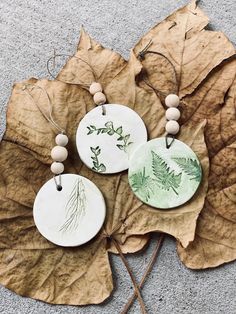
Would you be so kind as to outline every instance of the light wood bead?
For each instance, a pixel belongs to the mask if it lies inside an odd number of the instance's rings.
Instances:
[[[167,107],[178,107],[179,105],[179,101],[180,103],[179,97],[175,94],[169,94],[165,99],[165,103]]]
[[[68,137],[64,134],[58,134],[55,139],[56,144],[60,146],[64,146],[63,147],[67,145],[68,143]]]
[[[106,101],[106,97],[102,92],[98,92],[94,94],[93,98],[96,105],[101,105],[105,103]]]
[[[62,161],[66,160],[68,156],[68,152],[66,148],[61,146],[55,146],[51,151],[51,156],[54,161],[62,162]]]
[[[179,123],[177,121],[171,120],[167,122],[165,128],[167,133],[170,134],[174,135],[178,133],[180,128]]]
[[[170,107],[172,108],[168,108],[166,111],[166,119],[169,120],[175,120],[177,121],[180,117],[180,113],[179,109],[178,109],[174,107]]]
[[[51,165],[51,170],[53,174],[57,175],[63,173],[64,169],[64,167],[63,163],[59,162],[53,162]]]
[[[90,86],[89,90],[90,94],[94,95],[99,92],[102,92],[102,87],[100,83],[94,82],[90,85]]]

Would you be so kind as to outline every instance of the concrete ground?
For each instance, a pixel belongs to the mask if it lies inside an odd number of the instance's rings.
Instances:
[[[155,24],[177,8],[187,3],[187,0],[129,0],[123,1],[105,0],[0,0],[0,102],[2,109],[8,100],[13,82],[22,80],[32,76],[41,78],[47,75],[45,63],[55,47],[59,53],[74,53],[82,23],[91,36],[107,47],[112,48],[128,59],[129,51],[138,39]],[[188,270],[180,262],[176,253],[174,239],[167,238],[152,272],[147,281],[143,290],[144,298],[149,314],[236,314],[236,263],[231,263],[213,270],[197,271]],[[120,312],[132,290],[132,286],[129,277],[118,256],[111,256],[110,260],[113,268],[115,287],[114,293],[104,305],[83,307],[54,306],[30,299],[21,297],[2,287],[0,289],[0,313],[9,314],[39,314],[43,313],[52,314],[61,313],[68,314],[77,313],[96,314],[103,313],[111,314]],[[221,30],[235,43],[236,39],[236,4],[235,0],[202,0],[200,5],[211,19],[211,28]],[[154,238],[146,252],[128,257],[137,278],[141,275],[140,269],[144,269],[147,264],[155,242],[158,238]],[[139,306],[136,302],[129,313],[140,313]],[[4,125],[4,112],[3,110],[1,125],[3,131]]]

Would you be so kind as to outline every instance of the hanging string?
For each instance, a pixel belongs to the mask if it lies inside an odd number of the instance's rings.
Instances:
[[[143,314],[147,314],[147,312],[145,308],[145,304],[144,304],[142,296],[138,285],[135,278],[127,261],[125,257],[119,244],[115,239],[116,238],[110,237],[111,240],[118,252],[121,258],[121,259],[125,266],[129,274],[131,280],[133,284],[135,291],[135,295],[137,296],[141,309],[141,313]]]
[[[165,59],[169,64],[171,67],[173,71],[173,77],[175,84],[175,90],[171,93],[178,94],[180,82],[178,80],[177,73],[175,67],[171,61],[165,55],[161,53],[156,51],[148,50],[152,44],[152,40],[150,40],[146,46],[138,53],[138,57],[140,60],[144,60],[145,59],[145,55],[149,54],[153,54],[158,55]],[[155,92],[157,96],[161,99],[167,96],[167,94],[159,90],[155,87],[147,80],[143,78],[143,82]],[[165,138],[166,148],[169,149],[173,143],[175,139],[174,135],[166,134]],[[170,138],[170,142],[169,140]]]
[[[147,268],[144,273],[138,286],[140,290],[142,288],[148,276],[151,272],[155,263],[161,248],[164,241],[164,233],[161,233],[155,247],[149,262]],[[127,314],[130,308],[135,300],[137,296],[138,295],[134,292],[130,298],[129,299],[124,308],[120,314]]]
[[[58,191],[61,191],[62,190],[61,175],[61,174],[58,175],[59,179],[57,183],[57,178],[55,177],[58,177],[54,175],[54,178],[53,176],[55,184]]]
[[[52,112],[53,110],[49,95],[45,88],[32,84],[24,84],[22,88],[23,92],[28,96],[29,96],[32,101],[46,120],[55,128],[61,133],[63,134],[66,132],[65,131],[63,128],[62,129],[58,123],[56,123],[52,115]],[[44,92],[47,98],[48,114],[45,113],[41,108],[38,102],[41,96],[42,91]],[[53,176],[56,187],[57,190],[60,191],[62,190],[61,178],[61,174],[58,175],[59,179],[57,183],[57,180],[56,175]],[[38,89],[41,91],[36,102],[35,100],[31,93],[34,89]]]
[[[54,48],[54,53],[52,57],[50,57],[47,61],[47,70],[49,75],[54,79],[63,83],[79,85],[84,88],[88,88],[92,83],[93,82],[79,82],[79,81],[75,83],[68,82],[60,79],[52,73],[50,69],[50,64],[52,60],[53,62],[53,69],[55,69],[56,65],[56,58],[63,57],[69,57],[69,60],[73,58],[74,58],[77,60],[79,60],[86,64],[90,69],[90,70],[93,75],[94,79],[93,81],[97,81],[97,77],[91,65],[86,61],[80,57],[74,56],[76,55],[62,54],[56,54],[55,50]]]
[[[56,123],[52,115],[53,108],[52,107],[49,95],[47,91],[43,88],[39,86],[31,84],[24,84],[22,88],[23,92],[30,97],[33,102],[37,107],[46,120],[61,133],[64,134],[65,132],[65,130],[59,126],[60,125]],[[43,91],[47,97],[48,113],[48,115],[43,111],[38,103],[39,99],[40,99],[41,93],[40,94],[37,101],[34,100],[34,98],[30,92],[31,91],[34,89],[38,89],[42,92]]]
[[[49,75],[55,80],[59,81],[63,83],[69,84],[73,84],[78,85],[87,90],[93,82],[97,82],[98,80],[97,76],[91,65],[86,61],[80,57],[74,56],[76,55],[60,54],[56,54],[56,52],[54,48],[54,53],[52,57],[50,57],[47,61],[47,70]],[[60,79],[52,73],[50,69],[50,64],[52,60],[53,64],[53,69],[55,69],[56,65],[56,58],[58,58],[59,57],[69,57],[69,59],[76,58],[74,59],[79,60],[81,61],[89,67],[94,79],[93,78],[92,82],[79,82],[79,81],[74,83],[68,82]],[[102,115],[106,115],[106,109],[104,105],[103,104],[101,105],[102,109]]]
[[[148,44],[138,53],[138,57],[140,60],[144,60],[145,59],[145,55],[149,54],[153,54],[158,55],[165,59],[169,64],[171,67],[173,71],[173,76],[175,84],[175,90],[172,92],[176,94],[178,93],[178,88],[179,84],[175,67],[168,57],[161,53],[156,51],[148,50],[148,48],[152,45],[152,41],[150,40]],[[149,81],[145,80],[143,80],[145,83],[147,85],[155,91],[160,94],[167,96],[167,95],[168,94],[164,93],[153,86]]]
[[[165,137],[166,148],[169,149],[173,143],[175,139],[174,135],[169,134],[168,133]],[[170,137],[170,142],[169,140]]]

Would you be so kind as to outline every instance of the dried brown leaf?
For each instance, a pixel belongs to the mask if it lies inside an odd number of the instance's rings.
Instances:
[[[179,92],[181,99],[182,124],[187,124],[193,127],[203,119],[207,119],[205,131],[205,137],[211,164],[209,180],[209,189],[206,201],[198,223],[195,240],[187,248],[183,248],[183,243],[178,243],[178,250],[181,259],[187,267],[196,268],[213,267],[235,259],[235,222],[233,218],[236,210],[235,195],[236,172],[235,167],[236,114],[235,107],[235,81],[236,70],[235,49],[225,35],[220,32],[206,30],[208,19],[196,5],[194,0],[189,5],[175,12],[165,20],[156,26],[141,39],[134,50],[137,55],[152,39],[152,46],[148,49],[164,54],[175,66],[179,83]],[[172,66],[161,56],[149,53],[142,62],[147,71],[149,80],[157,89],[167,93],[173,90],[175,86]],[[149,89],[141,80],[140,86]]]
[[[52,303],[81,304],[99,303],[109,296],[113,287],[110,267],[108,259],[108,251],[117,252],[109,240],[110,235],[116,240],[124,253],[137,251],[144,247],[148,240],[147,232],[160,231],[174,235],[181,243],[182,253],[194,237],[197,218],[203,206],[208,184],[208,159],[207,150],[204,140],[204,126],[207,133],[207,141],[210,155],[217,157],[216,153],[233,144],[234,119],[229,106],[219,107],[224,103],[225,95],[233,80],[234,73],[224,60],[232,55],[234,50],[226,38],[220,33],[203,30],[209,20],[193,3],[177,11],[155,27],[137,44],[128,63],[115,52],[104,48],[93,40],[82,30],[76,58],[71,58],[59,74],[58,81],[40,80],[32,79],[27,81],[43,87],[47,90],[53,105],[53,114],[56,121],[65,129],[70,138],[69,151],[69,158],[66,164],[66,172],[79,173],[93,181],[101,190],[104,195],[107,206],[107,215],[104,227],[96,238],[83,247],[68,249],[57,247],[41,237],[34,225],[32,217],[32,207],[35,196],[41,185],[51,177],[49,168],[51,148],[54,144],[55,133],[29,98],[21,90],[22,84],[15,84],[8,107],[6,133],[0,147],[0,209],[0,282],[18,293]],[[136,85],[136,77],[144,67],[148,69],[148,74],[151,82],[158,83],[158,88],[164,92],[170,91],[174,87],[173,72],[169,64],[158,56],[148,56],[141,64],[136,55],[146,45],[150,38],[153,40],[152,48],[166,55],[175,66],[180,84],[184,125],[179,137],[197,153],[203,168],[203,182],[195,197],[188,203],[175,210],[167,211],[156,210],[144,205],[131,193],[126,174],[103,176],[89,170],[79,161],[75,146],[75,131],[80,120],[94,105],[92,98],[84,86],[79,86],[78,82],[89,83],[95,79],[102,83],[109,102],[127,105],[137,111],[146,124],[151,139],[164,134],[165,110],[160,100],[154,92],[144,84]],[[225,193],[231,201],[234,195],[231,186]],[[219,127],[213,130],[215,124],[225,125],[218,140]],[[208,137],[212,133],[216,133],[217,145]],[[90,64],[91,68],[85,63],[77,58],[81,58]],[[46,100],[39,105],[46,108]],[[212,114],[216,110],[215,121]],[[226,182],[222,179],[222,189]],[[214,86],[216,95],[213,98]]]
[[[221,110],[215,114],[211,119],[215,122],[213,130],[209,129],[208,132],[211,132],[211,139],[218,143],[217,148],[218,152],[216,152],[215,145],[212,151],[211,168],[209,179],[209,189],[203,211],[201,212],[196,231],[196,239],[185,250],[179,243],[178,248],[178,252],[182,261],[189,267],[194,269],[214,267],[236,259],[236,167],[236,118],[236,79],[229,90],[226,100]],[[234,71],[236,71],[234,61]]]
[[[235,50],[233,46],[223,33],[210,31],[205,29],[208,23],[208,17],[200,10],[195,1],[191,1],[190,4],[176,11],[160,23],[156,25],[153,29],[143,36],[134,49],[136,56],[151,40],[152,44],[149,50],[156,51],[167,57],[173,64],[177,73],[179,85],[179,94],[181,98],[187,95],[192,94],[195,90],[213,69],[223,61],[235,54]],[[143,63],[148,72],[149,81],[155,86],[157,86],[162,92],[171,90],[175,84],[173,77],[173,70],[164,58],[156,55],[147,55]]]

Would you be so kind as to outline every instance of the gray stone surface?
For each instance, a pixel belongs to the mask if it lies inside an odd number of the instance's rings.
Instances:
[[[54,47],[58,52],[73,53],[77,44],[81,23],[91,35],[105,46],[112,48],[128,59],[129,51],[138,39],[155,24],[174,10],[188,2],[181,0],[128,0],[124,1],[94,0],[0,0],[0,101],[2,112],[1,131],[4,124],[4,109],[11,91],[11,87],[14,81],[19,81],[33,76],[41,78],[47,76],[45,63],[47,59],[51,55]],[[213,270],[197,271],[188,270],[180,262],[176,253],[174,239],[167,238],[152,272],[147,281],[143,291],[143,295],[149,313],[172,314],[236,314],[236,263],[231,263]],[[119,313],[133,290],[129,277],[118,256],[111,256],[111,262],[114,273],[115,288],[112,297],[102,305],[83,307],[54,306],[19,296],[2,287],[0,289],[0,313],[9,314],[48,314],[63,313],[67,314],[78,313]],[[236,42],[235,28],[236,0],[205,0],[200,2],[200,6],[204,9],[211,19],[211,28],[224,31],[232,41]],[[153,247],[157,238],[154,238],[146,252],[127,257],[138,279],[147,264]],[[130,313],[140,313],[139,307],[136,302]]]

